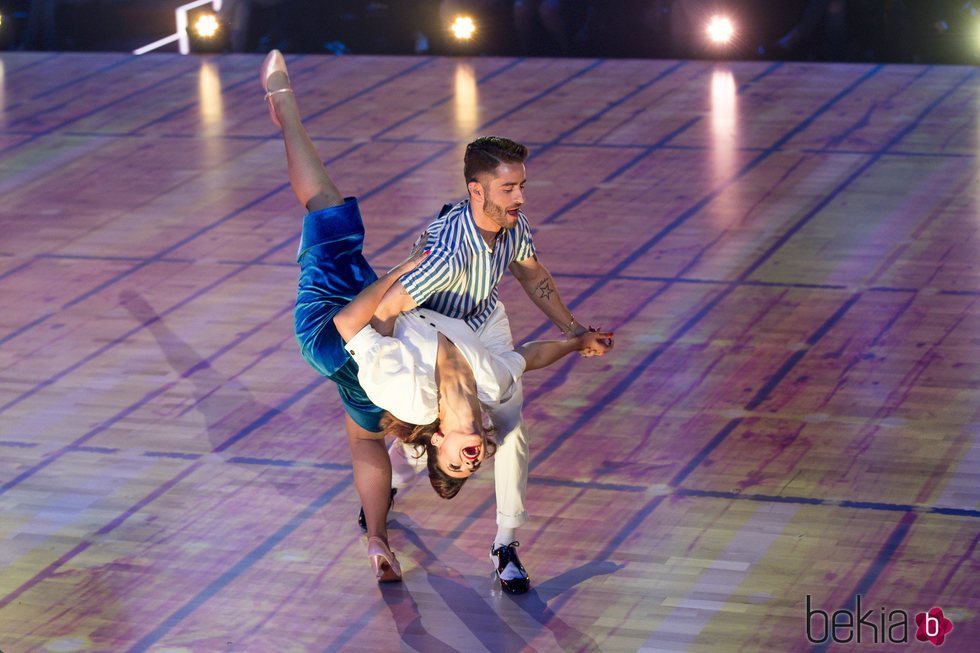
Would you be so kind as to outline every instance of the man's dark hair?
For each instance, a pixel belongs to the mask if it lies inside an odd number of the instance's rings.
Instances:
[[[474,181],[480,181],[478,177],[485,174],[494,172],[498,166],[504,163],[523,163],[528,155],[528,148],[524,145],[503,137],[493,136],[483,136],[468,144],[464,157],[464,177],[467,183]]]

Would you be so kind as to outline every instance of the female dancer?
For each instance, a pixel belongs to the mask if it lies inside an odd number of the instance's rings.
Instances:
[[[453,497],[460,487],[441,488],[448,481],[463,482],[494,449],[483,423],[481,404],[489,405],[507,398],[516,379],[526,370],[545,366],[576,350],[597,355],[607,352],[612,334],[591,332],[570,340],[528,343],[515,351],[496,354],[489,352],[464,322],[418,308],[401,316],[391,314],[382,301],[389,287],[424,258],[421,237],[409,258],[379,278],[362,256],[364,230],[355,198],[344,198],[326,172],[302,124],[281,53],[273,49],[262,65],[261,78],[273,122],[282,129],[291,186],[298,200],[307,210],[298,257],[301,268],[295,312],[295,330],[304,358],[319,372],[335,382],[345,407],[346,431],[352,454],[355,485],[364,509],[369,559],[379,582],[400,581],[400,565],[388,545],[386,522],[391,486],[391,469],[381,426],[384,409],[394,415],[384,420],[393,434],[408,442],[425,446],[429,453],[430,480],[443,497]]]

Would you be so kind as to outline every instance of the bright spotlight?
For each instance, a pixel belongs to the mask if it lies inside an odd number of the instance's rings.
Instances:
[[[733,23],[728,17],[717,15],[711,18],[706,29],[707,35],[710,41],[717,45],[724,45],[731,42],[735,33],[735,28]]]
[[[462,41],[470,40],[475,35],[476,27],[474,20],[469,16],[457,16],[452,24],[450,25],[450,29],[456,39]]]
[[[195,32],[198,37],[207,39],[215,36],[219,29],[219,22],[214,14],[207,13],[199,15],[194,25]]]

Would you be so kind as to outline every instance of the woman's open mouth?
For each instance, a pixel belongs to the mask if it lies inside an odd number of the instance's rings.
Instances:
[[[481,451],[481,447],[477,445],[469,446],[462,449],[462,455],[464,459],[468,460],[473,461],[478,459]]]

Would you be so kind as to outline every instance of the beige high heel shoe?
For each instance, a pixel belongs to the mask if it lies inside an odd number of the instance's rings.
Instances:
[[[273,122],[276,126],[281,128],[281,124],[276,114],[275,109],[271,101],[272,96],[281,93],[291,93],[293,92],[290,86],[283,88],[270,91],[268,87],[268,82],[269,78],[274,72],[281,71],[286,75],[288,84],[288,74],[284,58],[280,51],[273,48],[266,57],[261,67],[260,80],[262,87],[266,91],[265,98],[269,105],[270,116]]]
[[[397,582],[401,580],[401,570],[400,565],[395,556],[390,549],[380,537],[370,537],[368,540],[368,555],[372,568],[379,583],[393,582]]]

